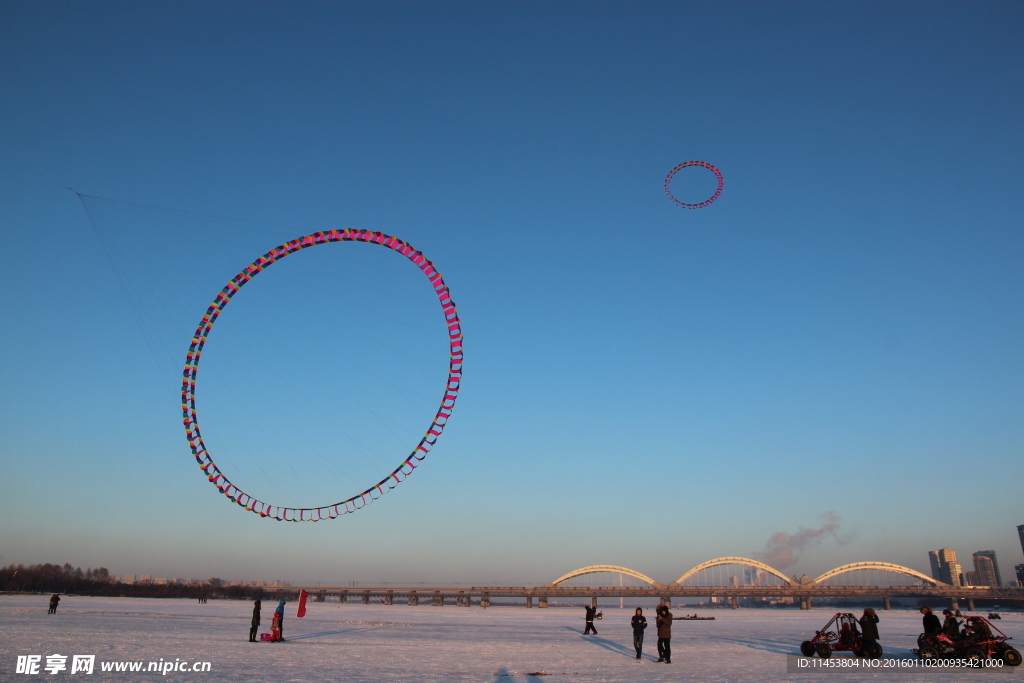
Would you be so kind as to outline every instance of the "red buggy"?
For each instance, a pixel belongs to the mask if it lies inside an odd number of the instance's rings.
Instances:
[[[800,647],[802,654],[809,657],[816,653],[822,658],[829,658],[833,652],[842,651],[849,651],[860,657],[876,659],[882,656],[882,647],[876,642],[871,641],[865,642],[859,628],[858,619],[852,613],[838,613],[810,640],[804,641]]]
[[[970,660],[991,659],[999,659],[1008,666],[1017,666],[1021,664],[1021,654],[1008,643],[1009,637],[983,617],[977,616],[967,616],[962,623],[963,630],[960,638],[955,640],[944,634],[922,634],[919,638],[919,647],[915,652],[920,659],[931,659],[939,657],[961,658]]]

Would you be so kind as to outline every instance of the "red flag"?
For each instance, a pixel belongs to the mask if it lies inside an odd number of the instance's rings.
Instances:
[[[308,592],[304,590],[301,590],[299,596],[299,602],[297,612],[297,618],[303,618],[306,612],[306,601],[308,596]]]

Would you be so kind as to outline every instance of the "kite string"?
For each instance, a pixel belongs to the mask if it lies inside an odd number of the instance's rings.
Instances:
[[[172,383],[164,371],[149,335],[143,322],[141,313],[135,302],[129,293],[130,289],[126,283],[126,277],[121,271],[113,254],[112,248],[99,230],[93,213],[80,194],[75,193],[79,197],[90,223],[101,245],[102,249],[113,272],[124,297],[140,330],[163,381],[168,391],[173,391]]]

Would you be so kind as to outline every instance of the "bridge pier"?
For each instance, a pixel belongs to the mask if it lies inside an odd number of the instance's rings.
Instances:
[[[339,593],[339,603],[343,604],[347,603],[348,594],[348,590],[341,590]]]
[[[416,591],[409,591],[408,598],[408,605],[413,606],[418,606],[418,596]]]
[[[370,593],[368,590],[364,590],[362,594],[361,599],[362,604],[369,604],[370,598]]]
[[[548,600],[547,596],[540,596],[538,600],[538,608],[548,608]]]
[[[968,611],[975,611],[975,606],[973,597],[967,599]]]
[[[490,606],[489,593],[483,592],[481,595],[481,607],[485,608]]]
[[[812,607],[812,600],[810,596],[802,596],[800,599],[800,608],[803,610],[810,610]]]
[[[315,600],[317,602],[326,602],[326,590],[321,590],[317,592]]]
[[[527,596],[526,599],[526,607],[528,608],[532,608],[533,606],[533,600],[532,596]]]
[[[949,598],[949,609],[954,611],[954,612],[959,609],[957,598]]]
[[[444,598],[440,591],[433,591],[433,606],[444,606]]]
[[[591,607],[595,609],[597,608],[597,603],[598,599],[596,595],[592,596]]]
[[[890,610],[891,608],[891,601],[889,597],[884,597],[883,600],[883,609],[886,610]]]
[[[393,590],[387,590],[385,594],[384,600],[386,605],[393,605]]]
[[[660,600],[660,604],[668,608],[671,608],[671,596],[661,596]]]
[[[735,596],[730,596],[729,599],[731,609],[737,609],[738,607],[737,597]]]

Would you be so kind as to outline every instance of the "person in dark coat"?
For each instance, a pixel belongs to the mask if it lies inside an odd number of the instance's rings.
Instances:
[[[659,657],[658,662],[671,663],[671,650],[670,645],[671,633],[671,629],[673,617],[667,606],[661,605],[656,620],[658,635],[658,647]]]
[[[863,649],[879,641],[879,634],[877,625],[880,621],[874,609],[868,608],[863,611],[863,616],[858,620],[861,627],[863,640]]]
[[[955,641],[960,638],[960,622],[958,622],[952,610],[947,609],[942,612],[945,616],[942,626],[942,633],[949,637],[951,640]]]
[[[631,624],[633,631],[633,640],[636,653],[636,659],[641,659],[642,646],[643,646],[644,631],[647,626],[647,621],[642,612],[642,608],[637,608],[634,615],[631,620]]]
[[[942,625],[939,620],[939,619],[933,612],[931,608],[927,606],[922,606],[919,611],[923,614],[923,623],[924,633],[927,635],[932,635],[940,633],[942,629]]]
[[[597,612],[596,606],[585,606],[585,616],[586,626],[583,635],[587,635],[592,631],[595,635],[598,633],[595,628],[593,622]]]
[[[59,594],[53,594],[49,601],[49,605],[48,614],[56,614],[57,606],[60,600]]]
[[[254,602],[249,638],[249,642],[257,642],[256,638],[259,625],[260,625],[261,601],[257,598]]]

